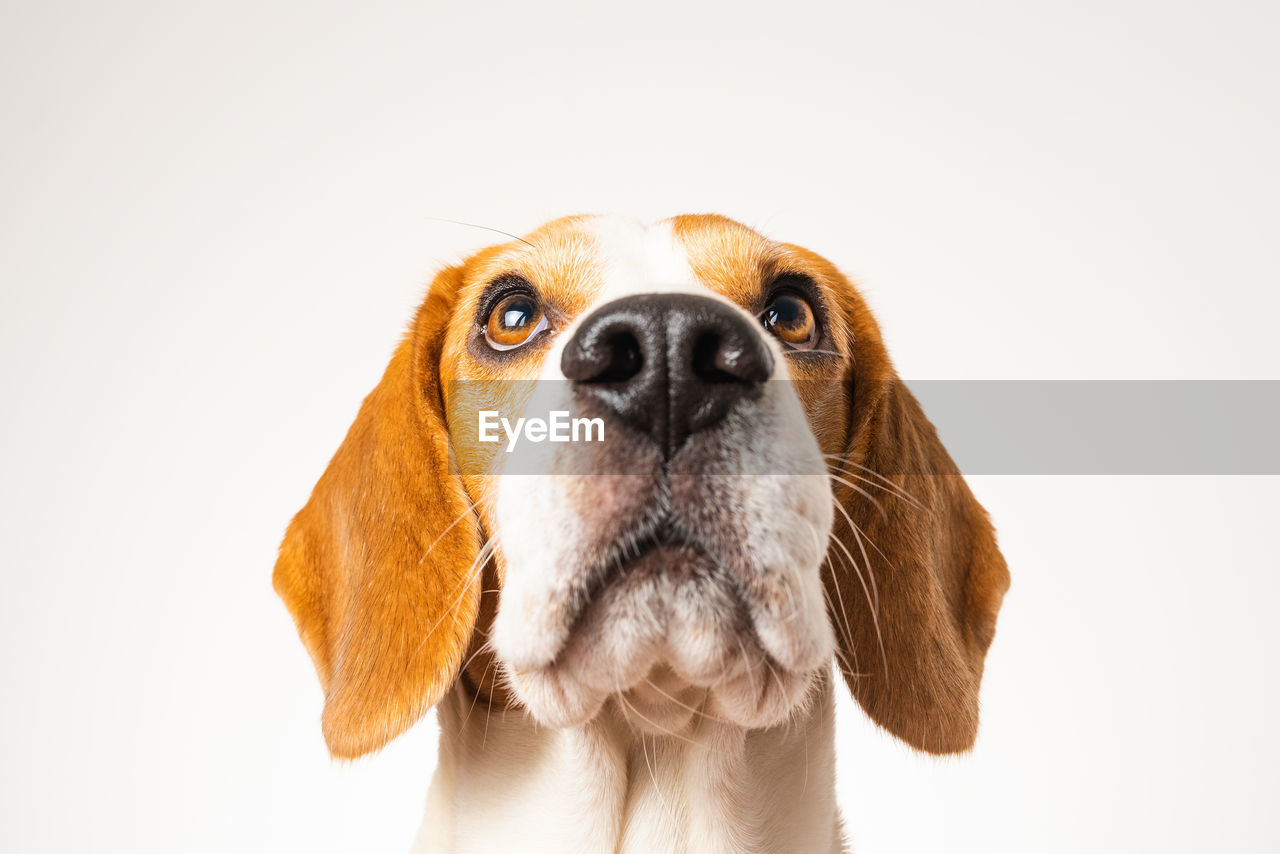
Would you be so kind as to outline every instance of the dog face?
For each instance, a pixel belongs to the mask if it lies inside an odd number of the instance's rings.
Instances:
[[[525,420],[558,412],[599,420],[602,442],[545,443],[463,462],[464,480],[493,544],[500,595],[490,643],[502,673],[519,701],[544,723],[561,727],[591,719],[608,698],[620,695],[633,720],[671,730],[706,699],[715,715],[750,726],[775,724],[798,703],[812,677],[831,660],[834,645],[819,573],[835,516],[827,468],[796,391],[791,372],[829,377],[828,390],[837,390],[848,330],[828,322],[822,287],[800,258],[744,230],[713,221],[680,221],[644,228],[612,220],[562,220],[496,253],[464,288],[445,347],[444,376],[469,378],[445,385],[444,405],[457,448],[482,448],[469,433],[478,403]],[[836,410],[845,404],[838,393],[823,404]],[[489,380],[494,375],[535,380]]]
[[[977,686],[1008,575],[989,524],[886,356],[875,324],[856,290],[830,263],[799,247],[774,242],[729,219],[679,217],[649,227],[603,218],[558,219],[523,239],[487,250],[437,276],[408,336],[283,543],[275,577],[326,688],[325,733],[334,754],[351,757],[374,749],[409,726],[460,676],[493,701],[519,704],[544,725],[569,726],[591,719],[608,702],[620,702],[634,726],[669,732],[688,724],[695,709],[753,728],[785,720],[835,654],[854,695],[875,720],[919,748],[940,752],[967,748],[977,728]],[[539,441],[531,430],[509,442],[510,425],[552,421],[557,413],[585,427],[583,441]],[[505,424],[498,442],[485,435],[485,420]]]

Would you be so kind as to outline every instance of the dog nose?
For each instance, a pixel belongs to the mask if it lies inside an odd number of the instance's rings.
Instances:
[[[575,384],[575,393],[595,397],[631,427],[651,437],[669,459],[690,435],[719,423],[738,400],[758,396],[773,370],[773,359],[759,326],[729,305],[710,298],[685,294],[645,294],[615,299],[588,316],[565,347],[561,361],[562,373]]]

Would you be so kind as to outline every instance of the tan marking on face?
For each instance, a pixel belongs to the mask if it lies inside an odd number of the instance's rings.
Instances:
[[[462,280],[441,359],[442,392],[453,445],[466,490],[476,504],[485,530],[495,530],[491,502],[495,478],[483,473],[496,471],[496,462],[506,445],[479,442],[475,412],[492,409],[505,414],[523,411],[550,349],[550,335],[506,354],[476,355],[472,347],[486,320],[478,315],[489,285],[504,275],[516,275],[529,282],[554,332],[561,330],[586,309],[603,283],[604,262],[599,256],[592,217],[575,216],[553,220],[523,238],[481,251],[464,263]]]
[[[836,453],[847,439],[853,361],[853,347],[860,316],[870,323],[870,315],[852,283],[829,261],[802,247],[772,241],[741,223],[719,215],[684,215],[671,219],[673,230],[685,247],[693,271],[701,282],[754,313],[764,307],[770,284],[783,274],[802,274],[816,283],[826,306],[824,322],[830,341],[824,347],[844,356],[823,359],[800,355],[788,356],[788,369],[823,453]]]

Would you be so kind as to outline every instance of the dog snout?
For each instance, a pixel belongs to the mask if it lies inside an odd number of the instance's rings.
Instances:
[[[692,434],[718,424],[737,401],[758,396],[773,370],[773,358],[758,326],[731,306],[710,298],[692,295],[646,294],[614,300],[587,317],[564,349],[560,369],[575,385],[575,394],[593,397],[628,425],[651,438],[669,459]]]

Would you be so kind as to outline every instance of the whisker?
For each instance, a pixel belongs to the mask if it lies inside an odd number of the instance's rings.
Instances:
[[[678,739],[694,746],[701,747],[697,742],[671,730],[644,716],[635,706],[630,704],[623,695],[619,695],[623,703],[629,706],[631,712],[633,713],[643,721],[666,736]]]
[[[473,504],[460,513],[432,542],[424,552],[419,561],[419,566],[421,566],[432,552],[438,543],[455,527],[464,519],[476,512],[476,506]]]
[[[675,704],[695,714],[712,721],[724,724],[732,725],[732,722],[688,705],[668,693],[646,676],[644,680],[647,685]]]
[[[804,742],[804,754],[805,762],[801,793],[801,798],[807,791],[807,784],[809,773],[809,759],[807,735],[808,727],[802,727],[801,731]]]
[[[839,602],[839,608],[835,607],[828,590],[824,587],[824,596],[828,605],[838,615],[837,628],[843,636],[845,643],[845,648],[849,649],[854,658],[854,669],[857,669],[856,652],[851,629],[841,590],[839,583],[835,584],[837,598]],[[830,564],[832,552],[828,552],[827,565],[834,577],[837,570]]]
[[[874,595],[874,609],[878,614],[879,608],[879,601],[874,574],[867,554],[862,544],[860,536],[861,530],[853,521],[846,510],[836,501],[837,508],[851,528],[857,540],[864,564],[866,566],[870,579],[872,591]]]
[[[865,539],[866,543],[871,546],[884,561],[891,570],[895,568],[892,561],[889,557],[871,538],[868,533],[850,519],[847,519],[856,534]],[[847,512],[843,515],[848,516]]]
[[[466,592],[466,586],[473,582],[492,556],[494,552],[495,544],[491,538],[485,541],[472,565],[449,594],[453,601],[448,608],[427,631],[414,655],[409,660],[415,658],[447,616],[452,615],[456,624],[457,616],[456,610],[460,604]]]
[[[866,580],[858,567],[857,562],[839,537],[832,537],[833,540],[845,554],[854,568],[868,602],[868,605],[872,606],[871,614],[886,678],[887,680],[887,656],[884,648],[882,636],[878,621],[878,608],[873,603],[871,593]],[[833,496],[833,503],[844,513],[842,508]]]
[[[495,685],[501,685],[502,690],[509,692],[513,690],[510,684],[508,673],[502,663],[495,658],[493,662],[495,666]],[[481,746],[482,751],[487,741],[487,734],[493,710],[494,704],[490,701],[486,706],[485,726]],[[506,712],[509,706],[504,704],[502,710],[502,720],[505,725]]]
[[[871,546],[884,560],[889,567],[893,570],[893,564],[888,556],[861,527],[854,522],[845,508],[838,501],[836,504],[837,508],[850,526],[856,537],[859,537],[859,545],[864,554],[864,559],[866,554],[860,539],[865,538],[865,542]],[[875,586],[875,582],[874,573],[872,573],[872,585]],[[870,571],[870,564],[868,560],[868,567]],[[881,517],[884,518],[883,512]]]
[[[539,248],[534,244],[523,238],[500,229],[478,224],[466,222],[445,218],[430,216],[426,216],[427,220],[475,228],[497,233],[521,242],[535,249]]]
[[[843,634],[846,640],[845,648],[852,658],[852,662],[837,650],[837,658],[844,666],[847,671],[858,678],[864,678],[872,674],[861,671],[857,648],[853,641],[852,630],[844,604],[841,587],[837,582],[836,586],[836,596],[840,604],[838,612],[843,622]],[[843,556],[835,553],[848,572],[857,572],[856,567],[852,568]],[[831,601],[829,593],[824,592],[828,605],[835,610],[835,605]]]
[[[873,496],[854,483],[834,474],[830,473],[827,475],[833,480],[844,485],[870,500],[875,506],[884,521],[888,522],[888,515],[881,503]]]
[[[767,653],[763,655],[763,660],[770,676],[772,675],[781,692],[784,687],[782,678],[772,664],[771,657]],[[763,700],[764,696],[768,689],[768,680],[766,679],[763,692],[761,694],[760,699]]]
[[[474,693],[473,700],[464,719],[461,729],[464,729],[472,714],[478,701],[481,692],[481,688],[478,684]],[[492,659],[486,663],[485,671],[481,679],[481,683],[487,677],[489,670],[492,665]],[[487,706],[492,703],[486,703]]]
[[[655,791],[664,810],[672,821],[673,827],[680,829],[681,826],[675,814],[659,786],[654,769],[649,760],[644,732],[640,732],[641,745],[643,758]],[[615,682],[616,696],[620,704],[624,717],[633,728],[635,724],[630,724],[630,713],[634,712],[643,719],[642,715],[628,703],[619,683]],[[657,742],[655,736],[655,763],[657,759]]]
[[[492,537],[487,537],[480,547],[473,563],[449,594],[452,604],[440,616],[423,637],[421,642],[410,661],[419,653],[446,617],[452,614],[456,626],[457,616],[456,610],[465,594],[465,588],[478,577],[477,573],[482,571],[496,549],[496,543]],[[470,513],[477,513],[480,504],[490,497],[486,495],[479,501],[468,501],[470,507],[451,523],[432,543],[419,561],[419,567],[447,532]]]
[[[747,653],[744,643],[740,635],[737,640],[744,665],[747,669],[747,675],[753,696],[757,694],[757,690],[754,675],[754,667],[751,666],[751,660]]]
[[[464,671],[468,668],[475,658],[485,652],[493,652],[489,640],[487,640],[477,648],[468,658],[463,664],[460,669],[460,673]]]
[[[835,461],[842,466],[852,466],[880,481],[879,487],[888,491],[892,491],[922,509],[926,509],[919,500],[902,486],[886,476],[864,465],[855,462],[843,456],[830,454],[822,454],[824,458]],[[845,469],[842,473],[853,475],[856,474]]]

